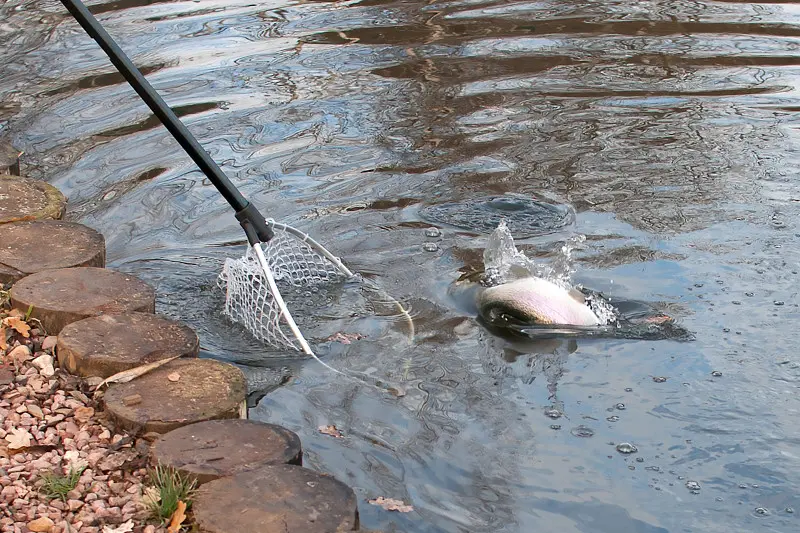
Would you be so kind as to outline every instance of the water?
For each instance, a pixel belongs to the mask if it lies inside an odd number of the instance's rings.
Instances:
[[[691,1],[594,2],[386,1],[317,2],[212,0],[196,2],[113,0],[92,8],[245,194],[273,218],[299,226],[411,307],[419,331],[413,347],[397,341],[402,332],[368,337],[348,345],[334,343],[322,354],[330,364],[402,384],[406,395],[395,396],[332,374],[311,360],[281,360],[280,375],[291,379],[253,404],[251,417],[285,425],[301,434],[309,466],[330,472],[356,489],[364,528],[424,532],[796,532],[800,502],[798,310],[798,144],[800,7],[788,2]],[[227,207],[57,2],[11,0],[0,6],[0,130],[25,151],[23,166],[30,175],[50,181],[70,197],[68,215],[105,233],[110,266],[138,274],[157,287],[159,310],[195,326],[208,356],[264,364],[261,349],[220,317],[215,278],[226,256],[240,256],[244,237]],[[521,238],[517,243],[531,258],[551,258],[572,237],[587,238],[574,254],[575,282],[616,298],[655,303],[695,336],[694,342],[557,337],[519,346],[488,334],[452,290],[454,281],[480,269],[488,233],[424,218],[429,206],[478,201],[515,193],[574,209],[574,220],[553,232]],[[379,496],[401,499],[415,507],[412,513],[389,513],[364,501]],[[341,428],[343,440],[318,434],[319,425]],[[637,454],[620,454],[611,443],[635,443]],[[571,433],[581,425],[594,432],[590,439]],[[685,485],[689,479],[703,488],[695,495]],[[434,239],[424,230],[433,225],[442,233]]]

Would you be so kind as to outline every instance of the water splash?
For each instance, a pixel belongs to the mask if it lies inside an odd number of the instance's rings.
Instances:
[[[580,247],[585,240],[585,235],[576,235],[567,240],[561,247],[553,260],[548,263],[539,263],[528,257],[516,248],[512,233],[503,219],[490,236],[484,251],[484,268],[485,272],[484,283],[490,286],[498,285],[527,277],[538,277],[552,282],[568,291],[575,288],[571,278],[574,271],[572,256],[574,250]],[[602,324],[614,324],[619,314],[611,303],[595,293],[587,293],[586,302]]]

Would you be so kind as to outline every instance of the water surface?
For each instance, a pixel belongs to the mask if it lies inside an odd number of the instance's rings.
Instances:
[[[412,307],[419,334],[411,347],[392,326],[350,345],[329,344],[322,352],[329,364],[402,383],[407,395],[398,398],[331,373],[312,361],[283,361],[291,380],[253,405],[250,417],[285,425],[302,436],[308,466],[330,472],[356,489],[365,528],[417,532],[795,532],[800,526],[800,370],[798,312],[798,144],[800,8],[792,2],[690,1],[356,1],[114,0],[91,3],[92,10],[235,182],[268,215],[307,231]],[[22,163],[28,174],[56,185],[70,197],[68,217],[99,229],[107,238],[109,265],[140,276],[158,287],[158,310],[193,325],[208,356],[263,365],[262,348],[220,316],[222,297],[214,282],[225,257],[243,253],[243,235],[228,207],[58,2],[9,0],[0,7],[0,132],[25,151]],[[549,234],[518,240],[528,253],[546,259],[570,237],[586,235],[584,247],[575,253],[576,281],[615,297],[655,302],[695,335],[694,342],[556,338],[521,347],[489,335],[452,291],[454,281],[479,267],[488,232],[426,220],[424,211],[434,205],[477,202],[510,192],[575,207],[575,222]],[[402,499],[414,506],[413,514],[388,513],[365,502],[377,495]],[[333,423],[347,436],[337,440],[317,432]],[[619,442],[636,445],[635,455],[617,452]],[[437,238],[425,233],[432,224],[442,231]]]

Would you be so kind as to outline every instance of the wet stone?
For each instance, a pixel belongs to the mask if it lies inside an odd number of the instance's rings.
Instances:
[[[152,463],[171,467],[203,484],[212,480],[269,465],[284,464],[300,465],[302,461],[302,452],[300,439],[296,434],[280,426],[242,419],[207,421],[189,425],[172,431],[160,437],[154,444],[151,450]]]
[[[207,420],[238,418],[241,406],[246,397],[246,383],[243,373],[233,365],[209,359],[182,358],[174,360],[127,383],[112,384],[104,395],[105,410],[123,428],[150,432],[165,433],[183,426]],[[140,402],[131,404],[129,398],[135,395],[142,397]]]
[[[0,175],[7,175],[20,176],[21,172],[19,159],[20,151],[13,146],[6,140],[0,140]]]
[[[58,336],[56,353],[61,367],[79,376],[97,376],[105,378],[122,371],[173,356],[196,357],[199,350],[199,341],[195,332],[190,328],[178,322],[149,313],[133,312],[114,315],[101,315],[74,322],[63,328]]]
[[[25,276],[46,270],[82,266],[105,267],[105,241],[103,236],[95,230],[81,224],[54,220],[38,220],[17,222],[0,225],[0,283],[13,283]]]
[[[64,214],[67,201],[64,195],[54,187],[46,182],[8,175],[0,175],[0,224],[28,220],[55,219],[61,219]]]
[[[132,275],[106,269],[91,267],[80,267],[49,270],[30,275],[18,281],[10,290],[12,306],[22,309],[33,309],[31,317],[40,320],[48,334],[56,334],[68,324],[93,316],[137,311],[153,313],[155,305],[155,293],[151,287]]]
[[[192,508],[198,531],[202,533],[240,533],[244,531],[257,531],[261,533],[331,533],[358,530],[359,522],[356,497],[352,489],[338,480],[295,465],[276,465],[265,467],[209,482],[199,488]]]

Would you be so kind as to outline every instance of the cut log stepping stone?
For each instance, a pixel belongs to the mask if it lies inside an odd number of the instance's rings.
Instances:
[[[66,325],[58,335],[56,354],[61,367],[72,373],[85,377],[95,376],[105,378],[126,370],[174,356],[183,357],[196,357],[199,350],[199,340],[197,334],[189,327],[167,318],[148,313],[134,312],[128,313],[91,317]]]
[[[12,306],[24,311],[32,309],[32,317],[38,319],[49,335],[58,334],[64,326],[82,319],[103,314],[116,314],[133,311],[154,313],[155,307],[155,292],[150,286],[132,275],[95,267],[78,267],[42,271],[28,276],[16,282],[10,290]]]
[[[356,497],[352,489],[334,478],[294,465],[274,465],[261,468],[208,482],[199,488],[192,507],[196,524],[200,533],[239,533],[243,532],[276,533],[335,533],[358,530],[359,522]]]
[[[123,428],[135,431],[166,433],[183,426],[208,420],[239,418],[240,409],[246,397],[246,384],[243,372],[233,365],[210,359],[180,358],[172,361],[126,383],[112,384],[106,392],[104,398],[106,412]]]
[[[160,437],[151,448],[152,463],[170,467],[202,484],[223,477],[254,469],[264,465],[285,464],[300,465],[302,460],[301,441],[296,434],[281,426],[249,420],[231,419],[201,422],[176,429]]]
[[[14,176],[0,175],[0,224],[25,220],[50,219],[61,219],[65,212],[67,200],[59,190],[46,182]]]
[[[40,220],[9,223],[0,225],[0,283],[10,284],[30,274],[52,269],[83,266],[104,267],[106,251],[104,236],[93,229],[79,223],[51,220]]]

